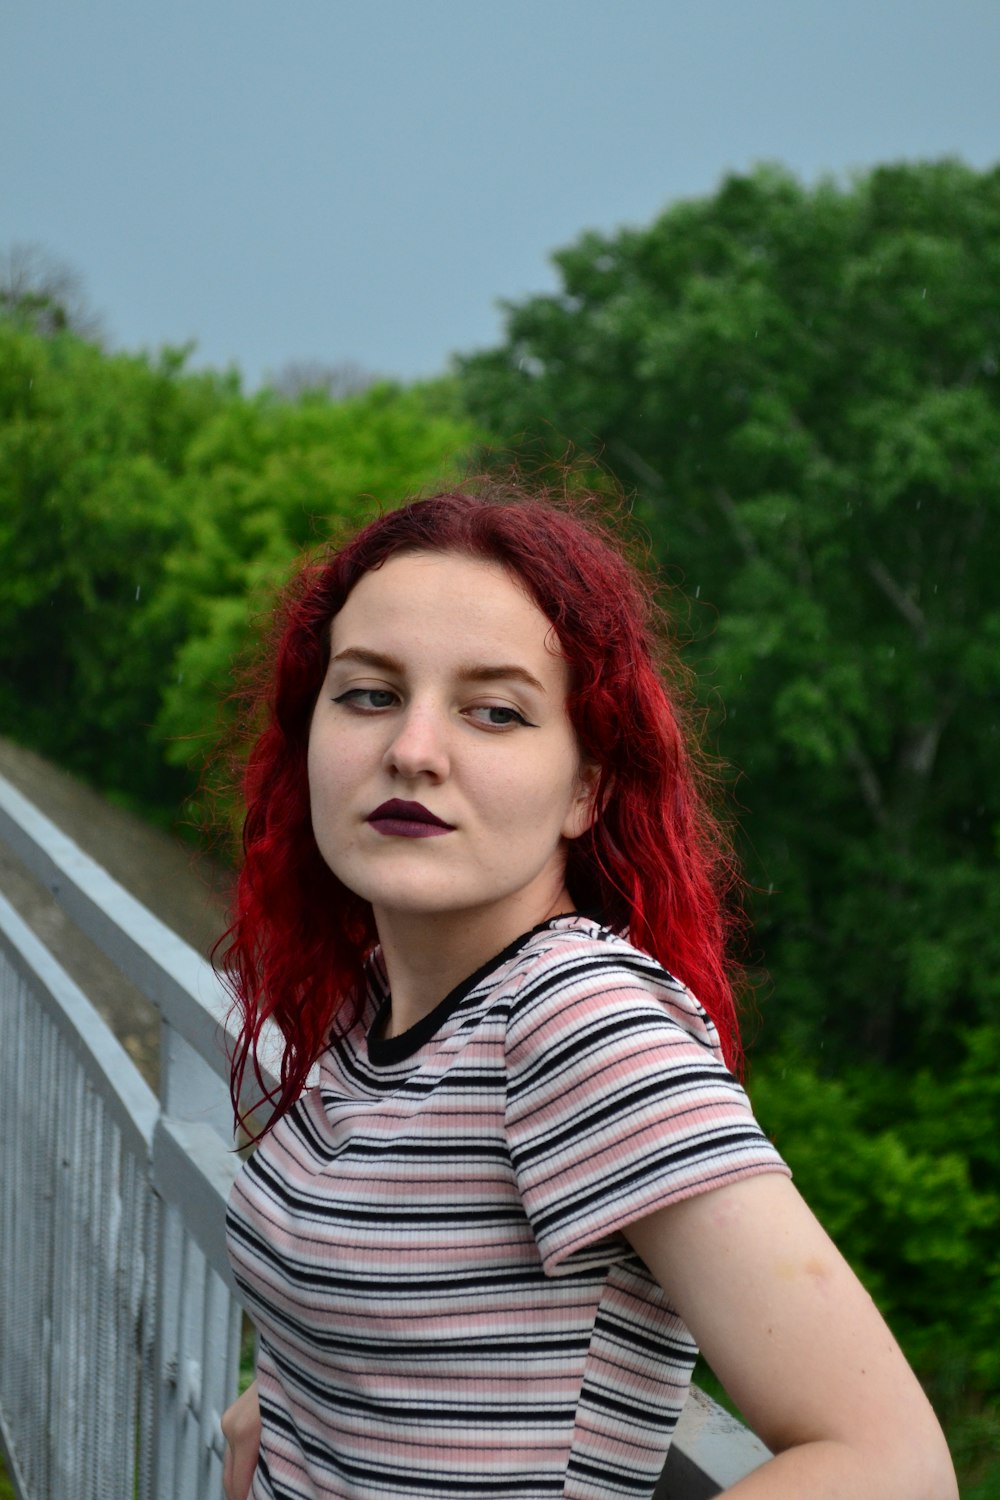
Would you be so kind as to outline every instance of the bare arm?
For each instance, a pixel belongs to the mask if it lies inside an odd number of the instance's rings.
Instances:
[[[247,1500],[257,1463],[260,1442],[261,1424],[257,1385],[255,1381],[228,1407],[221,1420],[222,1431],[227,1444],[223,1475],[224,1500]]]
[[[693,1332],[714,1372],[776,1457],[725,1492],[735,1500],[951,1500],[957,1500],[957,1485],[945,1440],[929,1403],[873,1302],[789,1181],[776,1174],[750,1178],[665,1208],[626,1228],[626,1236]]]

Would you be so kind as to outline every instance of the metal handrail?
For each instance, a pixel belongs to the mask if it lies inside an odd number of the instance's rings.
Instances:
[[[239,1162],[233,1151],[226,1062],[225,995],[210,966],[95,863],[11,785],[0,777],[0,837],[81,929],[158,1010],[161,1024],[158,1100],[84,995],[5,901],[0,907],[0,999],[4,1045],[0,1060],[0,1158],[4,1213],[0,1225],[0,1432],[15,1487],[22,1500],[65,1500],[68,1496],[136,1494],[143,1500],[219,1500],[223,1445],[218,1418],[237,1390],[242,1314],[224,1247],[224,1205]]]
[[[141,1500],[220,1500],[222,1447],[219,1416],[237,1390],[241,1314],[224,1244],[224,1205],[239,1163],[233,1149],[228,1091],[226,996],[212,967],[132,896],[1,776],[0,837],[86,934],[157,1009],[162,1023],[158,1100],[86,997],[6,901],[0,898],[0,1266],[0,1438],[19,1500],[59,1500],[93,1494],[134,1494]],[[655,1500],[698,1500],[718,1493],[768,1457],[763,1444],[700,1391],[691,1392]]]

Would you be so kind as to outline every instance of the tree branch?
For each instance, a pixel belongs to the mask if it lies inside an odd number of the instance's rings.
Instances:
[[[922,778],[929,777],[934,767],[941,738],[959,701],[957,693],[952,692],[945,696],[939,707],[939,711],[931,722],[913,730],[902,747],[899,757],[900,768]]]
[[[865,564],[869,575],[880,589],[906,621],[916,635],[921,648],[928,644],[928,631],[926,619],[922,611],[915,601],[903,590],[878,559],[869,558]]]
[[[718,507],[728,522],[735,538],[747,561],[756,561],[761,555],[755,539],[740,517],[737,506],[728,492],[717,486],[712,495]]]
[[[858,778],[862,799],[879,827],[885,828],[889,821],[882,789],[873,766],[858,742],[852,738],[847,745],[847,757]]]
[[[651,489],[661,493],[666,491],[666,485],[662,475],[628,444],[617,438],[608,443],[609,450],[622,458],[639,478]]]

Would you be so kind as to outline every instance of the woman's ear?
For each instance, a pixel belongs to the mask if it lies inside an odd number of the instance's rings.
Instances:
[[[601,766],[591,762],[583,762],[579,771],[576,793],[567,814],[562,831],[565,838],[571,840],[578,838],[591,827],[599,812],[598,793],[601,775]],[[604,789],[600,799],[602,806],[606,804],[610,791],[610,785]]]

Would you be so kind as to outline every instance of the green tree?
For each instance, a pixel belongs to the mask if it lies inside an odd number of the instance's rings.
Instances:
[[[48,336],[61,332],[71,331],[94,342],[100,341],[101,321],[90,309],[84,294],[81,278],[69,267],[36,244],[15,244],[0,255],[0,317]]]
[[[561,456],[568,441],[603,458],[637,493],[637,508],[666,567],[698,601],[694,659],[714,714],[720,753],[741,773],[737,789],[757,929],[775,986],[765,1035],[790,1045],[823,1046],[830,1062],[857,1054],[906,1062],[954,1055],[953,1018],[1000,1018],[1000,794],[993,769],[1000,740],[1000,610],[994,576],[1000,548],[1000,175],[946,163],[881,168],[846,189],[827,182],[809,190],[773,167],[726,180],[713,198],[674,206],[647,229],[587,235],[555,257],[562,289],[508,308],[503,347],[459,362],[468,409],[530,461]]]
[[[150,607],[161,584],[166,556],[188,529],[175,489],[190,437],[231,392],[214,377],[181,377],[182,356],[168,353],[156,362],[125,355],[112,355],[68,333],[42,338],[14,321],[0,321],[0,549],[5,563],[0,593],[0,721],[5,732],[35,746],[102,786],[118,789],[145,803],[175,799],[181,781],[166,771],[149,729],[158,713],[163,661],[173,647],[152,626]]]

